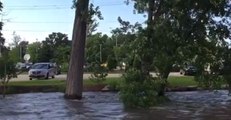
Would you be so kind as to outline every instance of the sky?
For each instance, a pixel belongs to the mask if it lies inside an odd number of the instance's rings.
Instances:
[[[53,32],[59,32],[63,33],[68,34],[69,39],[71,39],[74,19],[74,14],[75,10],[71,8],[72,6],[72,0],[1,0],[3,3],[3,11],[1,16],[1,20],[5,23],[4,24],[2,32],[6,40],[6,44],[12,43],[12,35],[14,31],[24,40],[28,41],[31,43],[36,41],[40,41],[44,40],[47,36]],[[124,20],[129,21],[132,23],[138,22],[143,23],[146,18],[139,14],[134,14],[133,4],[128,5],[124,4],[124,0],[90,0],[95,6],[99,6],[101,12],[104,19],[99,22],[99,26],[96,31],[101,33],[110,35],[110,31],[115,28],[120,26],[118,22],[116,21],[119,16]]]

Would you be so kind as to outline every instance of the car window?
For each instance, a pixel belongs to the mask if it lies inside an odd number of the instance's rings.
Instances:
[[[48,64],[36,64],[31,67],[33,69],[48,69]]]

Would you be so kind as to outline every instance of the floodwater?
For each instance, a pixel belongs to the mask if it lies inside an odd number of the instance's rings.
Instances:
[[[63,98],[63,93],[33,93],[23,94],[9,95],[4,99],[0,99],[0,120],[231,120],[231,96],[228,96],[228,91],[218,91],[214,92],[208,91],[196,91],[192,92],[170,92],[166,94],[171,100],[171,102],[155,107],[148,110],[129,110],[125,109],[122,103],[119,99],[118,93],[91,92],[84,93],[84,99],[80,101],[74,100],[67,100]]]

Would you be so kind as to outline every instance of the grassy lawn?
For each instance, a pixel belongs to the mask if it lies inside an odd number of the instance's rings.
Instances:
[[[8,85],[9,89],[8,87],[7,93],[10,94],[20,93],[35,92],[45,92],[50,91],[54,92],[60,91],[58,92],[63,92],[65,91],[65,87],[66,81],[64,80],[60,80],[51,79],[47,80],[41,80],[23,81],[10,81]],[[173,88],[176,87],[181,87],[194,86],[198,85],[196,83],[191,76],[183,76],[181,77],[169,77],[168,81],[169,83],[169,85],[168,86]],[[84,89],[85,87],[87,91],[88,90],[97,86],[97,84],[103,84],[108,85],[113,89],[118,90],[118,86],[119,87],[122,80],[121,78],[107,78],[106,81],[104,81],[100,83],[90,80],[84,80]]]
[[[65,84],[65,80],[59,80],[52,79],[48,80],[40,80],[24,81],[16,81],[18,82],[13,81],[8,84],[11,86],[54,86],[59,85],[64,86]],[[179,87],[192,86],[196,86],[196,82],[194,81],[192,76],[183,76],[179,77],[169,77],[168,82],[169,82],[169,86],[174,87]],[[107,84],[112,86],[116,86],[120,84],[122,79],[120,78],[107,78],[106,81],[103,81],[103,84]],[[94,85],[98,83],[91,80],[84,80],[84,85]]]
[[[196,86],[197,84],[195,80],[194,82],[194,77],[192,76],[187,76],[175,77],[171,76],[170,78],[169,76],[168,83],[169,81],[169,86],[172,87],[181,87],[192,86]]]

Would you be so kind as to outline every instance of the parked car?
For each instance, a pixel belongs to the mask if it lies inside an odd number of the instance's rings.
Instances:
[[[194,66],[188,66],[185,68],[180,70],[180,74],[187,75],[195,75],[198,71],[196,67]]]
[[[18,62],[15,67],[18,71],[23,71],[21,72],[25,71],[28,71],[32,65],[32,63],[26,63]]]
[[[29,79],[32,80],[34,78],[43,78],[48,79],[50,77],[54,78],[56,74],[56,69],[53,63],[37,63],[33,65],[32,65],[28,73],[29,75]]]
[[[21,70],[26,69],[26,64],[21,62],[18,62],[15,67],[17,70]]]

